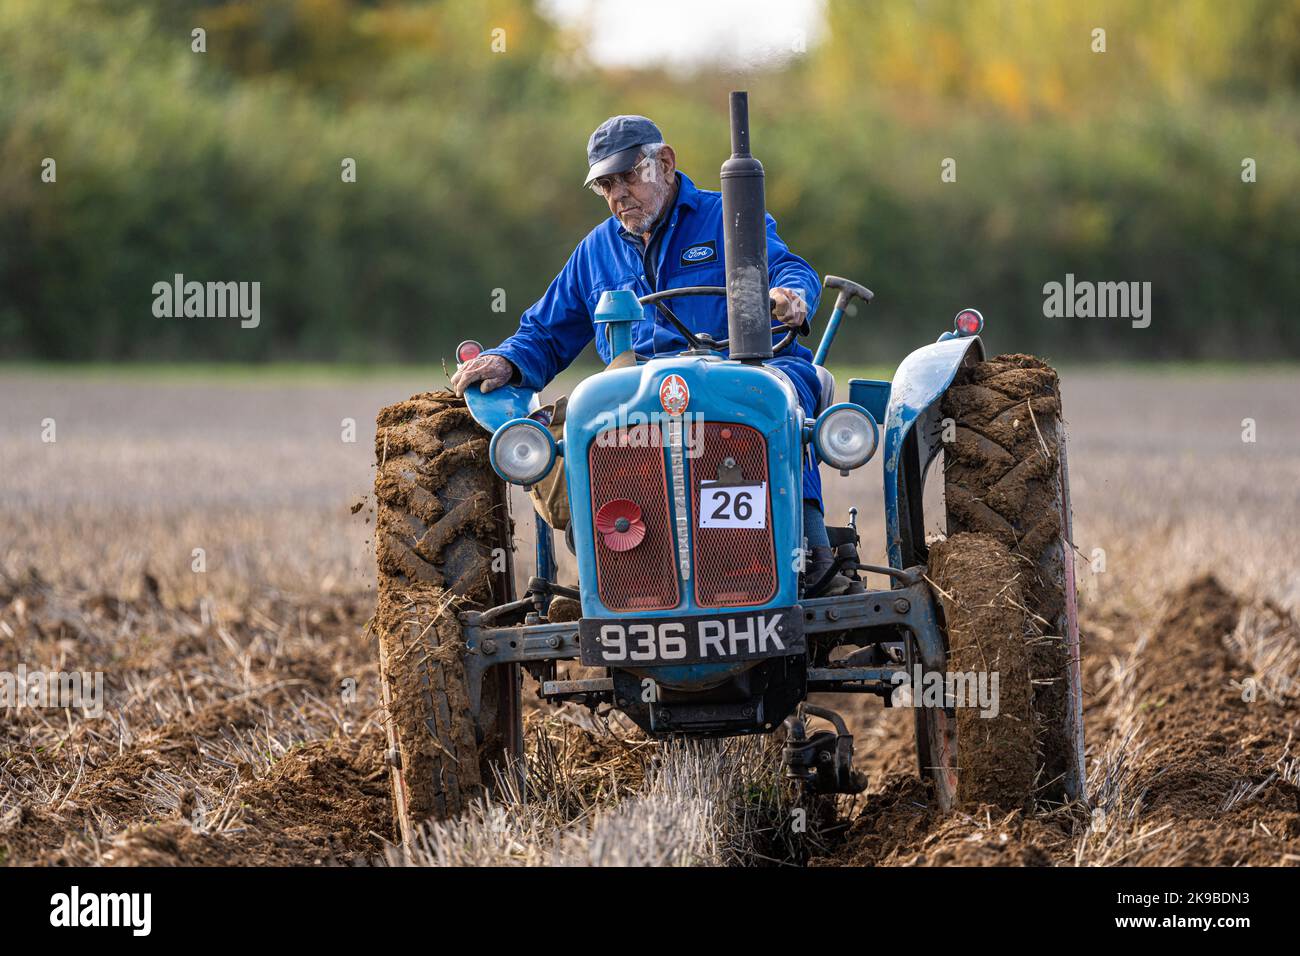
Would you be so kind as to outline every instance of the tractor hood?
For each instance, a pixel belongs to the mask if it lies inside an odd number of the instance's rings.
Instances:
[[[565,422],[564,454],[575,546],[583,582],[583,616],[669,616],[706,609],[794,605],[797,599],[797,579],[789,554],[801,544],[801,504],[802,416],[795,391],[781,373],[766,367],[712,357],[694,355],[654,360],[634,367],[606,371],[584,381],[571,395]],[[702,530],[698,512],[701,488],[718,483],[764,484],[767,513],[763,528],[734,528],[725,536],[715,526]],[[598,528],[597,517],[606,506],[605,523],[617,520],[619,508],[644,515],[644,540],[622,552],[610,550],[628,542]],[[741,550],[763,556],[765,580],[756,568],[752,578],[718,565],[717,548],[727,549],[734,564]],[[731,590],[719,577],[730,574],[744,585]],[[641,594],[630,580],[658,582]],[[613,500],[631,501],[634,506],[609,504]]]

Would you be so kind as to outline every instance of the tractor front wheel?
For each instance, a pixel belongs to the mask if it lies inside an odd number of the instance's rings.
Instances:
[[[1045,802],[1064,802],[1082,797],[1084,784],[1081,678],[1065,431],[1057,373],[1042,361],[1027,355],[1004,355],[961,369],[942,400],[941,411],[954,425],[952,439],[945,444],[944,487],[948,540],[930,549],[930,576],[942,590],[958,562],[954,554],[961,539],[982,538],[981,549],[996,541],[1012,559],[1001,580],[990,580],[964,601],[996,605],[1016,591],[1025,624],[1025,659],[1031,690],[1034,764],[1032,795]],[[1019,752],[975,757],[962,741],[962,728],[918,728],[927,738],[956,736],[959,800],[964,800],[963,774],[1019,773]],[[949,598],[943,598],[951,645],[954,610],[960,619],[976,609],[951,607]],[[1007,674],[1001,674],[1003,700],[1008,693]],[[987,758],[991,767],[976,766]]]
[[[466,648],[458,615],[464,609],[503,603],[511,598],[511,529],[505,487],[488,464],[488,437],[473,419],[463,400],[444,391],[422,394],[383,409],[377,417],[376,462],[378,600],[374,623],[379,645],[380,672],[395,818],[404,844],[423,819],[452,817],[493,781],[496,770],[522,755],[520,676],[516,665],[491,668],[484,677],[478,719],[471,713],[463,657]]]

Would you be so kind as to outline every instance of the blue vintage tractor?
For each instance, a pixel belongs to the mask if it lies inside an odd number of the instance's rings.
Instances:
[[[750,154],[745,95],[732,94],[733,157],[722,168],[727,287],[605,292],[593,319],[623,362],[583,381],[571,394],[561,432],[531,391],[508,386],[483,394],[430,393],[381,412],[376,446],[380,596],[377,618],[396,810],[405,838],[420,817],[453,814],[521,748],[521,672],[531,672],[541,698],[621,710],[651,737],[784,733],[786,773],[820,793],[861,790],[846,723],[833,711],[807,702],[810,693],[869,693],[914,709],[918,763],[941,809],[968,799],[1014,804],[1078,799],[1083,783],[1082,718],[1065,437],[1055,372],[1028,355],[985,359],[980,313],[959,311],[954,328],[906,357],[892,381],[851,380],[842,403],[824,361],[853,298],[869,303],[873,293],[846,278],[825,277],[838,296],[814,361],[824,387],[816,408],[802,408],[790,381],[763,361],[791,344],[792,331],[774,348],[768,303],[762,168]],[[800,464],[809,445],[821,463],[848,479],[879,452],[883,459],[887,567],[862,563],[855,519],[828,530],[836,562],[814,581],[806,574]],[[552,528],[536,520],[536,572],[520,596],[513,591],[513,533],[504,481],[530,488],[558,476],[561,468],[571,516],[566,538],[578,562],[577,584],[557,581]],[[686,294],[726,296],[729,338],[718,342],[682,327],[666,303]],[[631,358],[632,325],[646,320],[674,322],[691,345],[682,354]],[[922,488],[942,451],[946,538],[927,542]],[[996,715],[959,701],[953,673],[998,673]],[[823,594],[832,575],[851,584],[833,597]],[[589,669],[561,675],[564,660]],[[461,360],[477,352],[477,343],[462,344]]]

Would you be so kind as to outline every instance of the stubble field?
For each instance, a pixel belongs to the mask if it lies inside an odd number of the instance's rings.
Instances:
[[[572,708],[529,712],[532,789],[524,803],[486,803],[461,820],[429,827],[415,849],[398,852],[388,800],[373,637],[366,633],[374,596],[370,495],[374,413],[382,406],[444,382],[443,375],[314,380],[103,376],[17,371],[0,372],[0,671],[99,671],[104,674],[105,712],[93,719],[72,710],[13,708],[0,720],[0,862],[135,864],[583,863],[1056,864],[1300,864],[1300,633],[1293,617],[1300,608],[1300,377],[1288,370],[1213,373],[1076,370],[1062,373],[1080,577],[1090,807],[1041,808],[1035,815],[934,814],[914,769],[910,713],[865,700],[853,709],[858,767],[871,775],[866,794],[815,809],[807,832],[790,832],[792,796],[778,780],[770,740],[666,747],[642,740],[625,723]],[[880,467],[874,462],[848,480],[826,475],[831,520],[858,506],[866,556],[881,559]],[[530,550],[520,547],[518,574],[529,573]]]

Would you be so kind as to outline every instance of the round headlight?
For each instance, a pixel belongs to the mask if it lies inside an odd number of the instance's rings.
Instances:
[[[878,429],[871,415],[858,405],[844,403],[827,408],[817,419],[813,432],[815,448],[821,460],[843,472],[859,467],[867,462],[875,453],[878,441]]]
[[[535,420],[522,418],[505,423],[494,435],[489,445],[489,457],[494,470],[506,481],[523,485],[532,485],[543,479],[554,465],[557,455],[556,443],[549,430]]]

